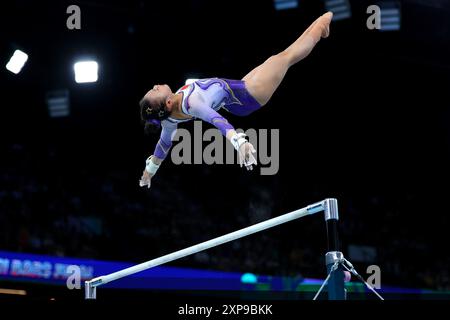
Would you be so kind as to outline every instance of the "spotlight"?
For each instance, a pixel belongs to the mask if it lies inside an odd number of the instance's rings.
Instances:
[[[16,50],[13,55],[10,59],[6,66],[6,69],[15,74],[18,74],[21,70],[25,64],[28,59],[28,55],[20,50]]]
[[[96,61],[79,61],[74,64],[75,77],[75,81],[78,83],[85,83],[96,82],[98,79],[98,65]]]

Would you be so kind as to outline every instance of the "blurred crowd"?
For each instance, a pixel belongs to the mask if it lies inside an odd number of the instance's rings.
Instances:
[[[21,144],[10,144],[3,148],[0,172],[0,250],[120,261],[141,262],[224,234],[267,219],[282,214],[278,186],[242,185],[240,191],[214,195],[205,193],[210,186],[202,188],[193,182],[190,186],[178,176],[166,174],[155,182],[151,189],[145,192],[137,186],[138,177],[131,177],[127,172],[110,169],[100,172],[95,167],[67,165],[66,159],[54,148],[43,148],[40,152]],[[376,264],[380,266],[384,283],[400,286],[450,290],[447,255],[438,253],[427,239],[413,238],[399,217],[407,204],[413,202],[412,196],[407,194],[396,198],[376,196],[362,197],[355,201],[344,201],[340,210],[346,213],[340,224],[343,251],[350,245],[361,245],[373,247],[377,255],[367,260],[354,261],[360,272],[364,274],[366,265]],[[323,235],[317,236],[324,228],[321,219],[311,219],[305,224],[288,224],[176,261],[172,265],[218,270],[290,276],[324,278],[323,254],[327,248]],[[375,216],[380,220],[373,222]]]

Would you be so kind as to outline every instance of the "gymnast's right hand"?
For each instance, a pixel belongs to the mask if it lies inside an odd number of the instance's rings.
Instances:
[[[148,171],[144,169],[143,174],[139,182],[140,187],[145,187],[146,185],[149,189],[151,185],[151,179],[153,175],[151,175]]]

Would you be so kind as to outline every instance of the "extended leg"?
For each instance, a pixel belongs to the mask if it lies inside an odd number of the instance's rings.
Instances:
[[[329,27],[332,17],[332,13],[330,12],[323,15],[313,22],[307,30],[293,43],[284,51],[270,57],[265,62],[254,69],[242,79],[246,82],[247,89],[250,93],[261,105],[265,105],[269,100],[283,79],[288,69],[293,65],[308,56],[317,43],[320,39],[328,37],[329,33]]]

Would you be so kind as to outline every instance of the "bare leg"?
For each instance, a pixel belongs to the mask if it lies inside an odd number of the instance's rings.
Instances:
[[[289,68],[309,55],[309,54],[321,38],[326,38],[329,34],[329,27],[332,17],[332,13],[328,12],[317,19],[310,26],[301,36],[284,51],[270,57],[265,62],[254,69],[241,80],[245,81],[247,89],[252,96],[262,105],[266,104],[280,84]]]

